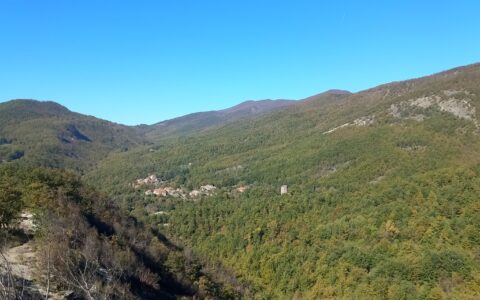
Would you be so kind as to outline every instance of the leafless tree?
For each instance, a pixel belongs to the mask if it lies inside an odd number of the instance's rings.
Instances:
[[[48,300],[49,296],[50,288],[51,268],[51,255],[50,248],[48,248],[47,251],[47,279],[46,286],[45,299]]]
[[[9,262],[0,248],[0,298],[8,300],[9,299],[16,299],[17,295],[15,278],[13,275],[11,267]]]

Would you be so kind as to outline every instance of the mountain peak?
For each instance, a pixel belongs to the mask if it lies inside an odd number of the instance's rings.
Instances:
[[[330,89],[320,94],[331,95],[348,95],[352,94],[351,92],[347,90],[337,89]]]
[[[55,116],[69,114],[73,113],[69,109],[55,102],[51,101],[41,101],[30,99],[16,99],[1,103],[0,102],[0,107],[5,111],[17,111],[21,110],[25,115],[31,115],[32,117],[41,116]]]
[[[248,100],[241,103],[230,108],[218,111],[219,112],[225,113],[229,114],[241,111],[247,111],[257,113],[261,112],[265,112],[287,106],[295,103],[295,100],[288,100],[280,99],[276,100],[268,99],[262,100]]]
[[[275,100],[267,99],[265,100],[248,100],[229,108],[221,110],[204,112],[199,112],[168,120],[154,124],[150,131],[150,136],[166,136],[175,134],[186,135],[220,125],[225,124],[245,118],[256,116],[286,107],[297,102],[293,100]]]

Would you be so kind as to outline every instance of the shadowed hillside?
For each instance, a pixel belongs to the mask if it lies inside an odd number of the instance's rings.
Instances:
[[[35,169],[6,165],[0,167],[0,255],[0,299],[185,299],[236,299],[239,294],[230,287],[213,281],[206,268],[191,255],[186,255],[181,248],[172,244],[156,229],[126,215],[116,204],[82,183],[76,175],[61,170]]]

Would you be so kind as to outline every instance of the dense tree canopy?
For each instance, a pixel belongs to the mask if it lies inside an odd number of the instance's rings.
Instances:
[[[145,144],[133,136],[137,131],[55,110],[53,114],[29,120],[17,129],[7,117],[0,142],[0,157],[19,145],[26,155],[18,159],[3,159],[1,204],[10,210],[5,219],[10,223],[23,207],[35,210],[42,225],[37,233],[39,241],[58,243],[58,250],[44,257],[56,257],[54,267],[68,281],[59,282],[86,296],[94,289],[110,295],[127,294],[133,298],[163,295],[263,299],[474,299],[480,298],[480,208],[478,197],[480,190],[480,144],[477,112],[480,108],[480,67],[476,65],[415,80],[389,84],[354,94],[324,94],[264,116],[244,119],[187,135],[155,134],[156,127]],[[215,192],[197,197],[154,196],[151,190],[156,187],[180,189],[187,193],[206,185],[215,185]],[[154,184],[135,186],[137,180],[153,174],[160,180]],[[37,165],[75,169],[76,174],[55,170],[32,170]],[[74,283],[77,276],[87,277],[86,285]],[[288,185],[288,193],[280,195],[281,185]],[[86,266],[91,266],[79,274],[76,266]],[[18,117],[31,117],[32,112],[27,110]],[[39,138],[46,143],[31,144]],[[112,285],[104,278],[114,278]]]
[[[86,176],[86,180],[108,193],[136,216],[153,224],[209,261],[217,261],[232,269],[240,280],[252,287],[254,295],[260,299],[322,298],[341,299],[474,299],[480,297],[480,282],[478,197],[480,189],[480,143],[477,124],[472,119],[460,117],[440,107],[422,108],[407,104],[426,97],[452,103],[452,92],[459,99],[467,99],[472,107],[480,107],[479,68],[472,68],[467,71],[435,76],[413,81],[390,84],[350,96],[316,99],[261,118],[246,120],[191,136],[157,140],[154,145],[112,155]],[[213,184],[219,188],[215,196],[205,197],[198,201],[144,196],[144,189],[132,189],[131,182],[154,173],[166,184],[190,190],[206,184]],[[280,197],[279,188],[288,184],[289,193]],[[395,115],[391,106],[402,105],[403,111]],[[372,120],[366,125],[353,125],[355,120]],[[235,192],[238,187],[247,187],[244,193]],[[154,211],[167,211],[165,215],[153,215]]]

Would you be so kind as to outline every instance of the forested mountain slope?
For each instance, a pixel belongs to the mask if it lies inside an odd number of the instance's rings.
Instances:
[[[130,148],[143,143],[145,139],[135,129],[125,126],[72,112],[66,108],[54,102],[43,102],[31,100],[14,100],[0,104],[0,161],[6,162],[20,159],[30,165],[66,168],[77,170],[84,170],[93,165],[112,151],[124,151]]]
[[[0,299],[180,299],[202,298],[233,299],[238,294],[234,290],[212,280],[203,267],[193,256],[185,256],[182,249],[172,244],[157,230],[127,215],[114,203],[91,188],[83,184],[75,174],[59,170],[25,167],[15,163],[0,165]]]
[[[292,104],[296,101],[277,100],[248,101],[224,110],[197,113],[158,123],[153,125],[127,126],[72,112],[59,104],[50,101],[22,100],[13,100],[0,104],[0,162],[6,162],[20,159],[28,165],[67,168],[82,172],[93,166],[111,152],[123,152],[144,144],[150,144],[150,140],[190,135],[219,125],[264,114]]]
[[[354,94],[329,92],[311,98],[276,112],[259,117],[232,123],[188,137],[183,137],[138,148],[131,152],[112,155],[100,164],[92,174],[98,174],[106,180],[124,180],[128,182],[154,171],[170,180],[175,178],[179,183],[187,179],[197,185],[209,181],[223,186],[225,181],[235,184],[241,181],[252,183],[261,179],[263,183],[274,184],[294,182],[294,177],[304,182],[311,176],[297,177],[303,172],[315,174],[319,167],[317,163],[326,155],[332,156],[329,163],[323,160],[323,164],[335,165],[349,160],[341,152],[356,150],[368,155],[364,149],[351,149],[345,146],[352,139],[359,140],[372,147],[376,145],[364,139],[362,135],[370,135],[384,131],[400,131],[409,129],[419,136],[423,130],[433,130],[442,127],[444,132],[453,132],[452,137],[459,138],[458,132],[476,134],[476,107],[479,103],[478,88],[480,65],[473,65],[419,79],[388,84]],[[233,176],[221,171],[242,164],[242,172]],[[341,151],[324,152],[321,148],[337,146]],[[407,131],[404,138],[413,139]],[[456,130],[461,123],[466,129]],[[398,147],[387,151],[396,149],[395,155],[400,153]],[[395,133],[395,139],[401,138]],[[190,168],[183,168],[190,163]]]
[[[357,93],[327,93],[260,117],[228,124],[187,137],[160,142],[150,146],[111,155],[86,176],[87,180],[109,194],[143,220],[151,223],[211,261],[219,261],[232,269],[241,280],[252,286],[257,298],[358,299],[368,298],[381,299],[477,299],[480,295],[480,241],[479,237],[480,145],[477,110],[480,104],[480,64],[459,68],[422,78],[388,84]],[[161,183],[190,191],[206,184],[217,186],[217,193],[198,199],[179,199],[144,194],[145,190],[132,188],[132,181],[150,174],[156,174]],[[279,195],[280,185],[288,184],[288,194]],[[152,209],[166,211],[161,217],[151,214]]]
[[[246,101],[233,107],[221,110],[204,112],[199,112],[160,122],[156,124],[144,128],[148,133],[149,137],[155,139],[176,136],[187,136],[214,127],[243,119],[260,115],[286,107],[295,103],[295,101],[289,100],[260,100],[258,101]]]

